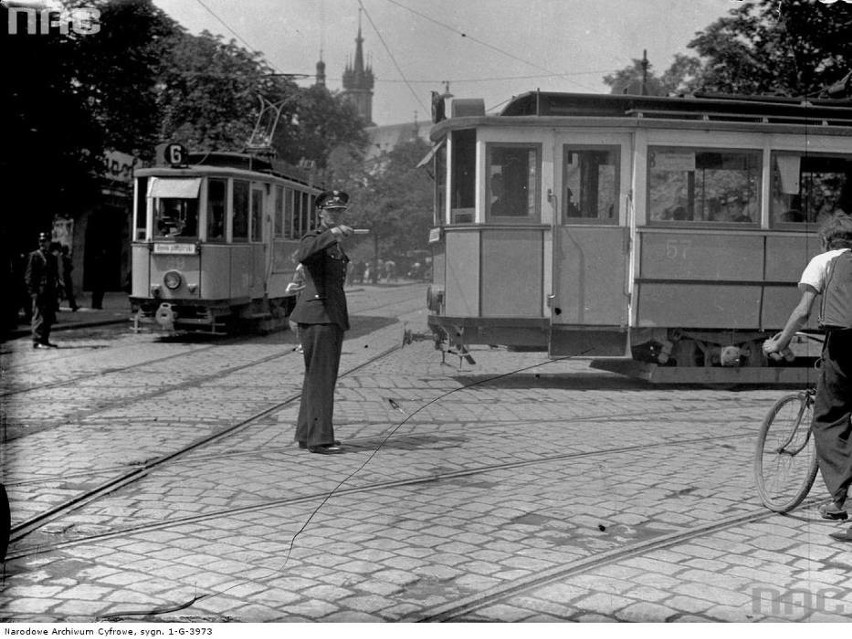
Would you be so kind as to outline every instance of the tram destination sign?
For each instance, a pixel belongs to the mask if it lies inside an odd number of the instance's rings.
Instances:
[[[197,252],[197,248],[195,244],[179,243],[154,243],[153,250],[154,254],[194,254]]]

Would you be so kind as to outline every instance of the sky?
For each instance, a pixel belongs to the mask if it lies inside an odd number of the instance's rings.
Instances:
[[[296,81],[302,86],[312,85],[320,54],[326,64],[327,88],[340,91],[342,72],[354,56],[360,14],[364,53],[376,77],[373,99],[373,121],[381,126],[430,119],[430,91],[444,91],[448,81],[450,93],[457,98],[483,98],[488,112],[499,110],[512,96],[533,90],[608,93],[603,77],[629,65],[646,51],[653,70],[660,74],[667,69],[676,53],[690,53],[686,46],[696,33],[741,4],[743,0],[153,0],[157,5],[194,35],[205,29],[261,53],[276,72],[309,75]]]

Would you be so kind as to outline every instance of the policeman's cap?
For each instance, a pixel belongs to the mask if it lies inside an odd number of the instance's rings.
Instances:
[[[345,191],[332,190],[321,193],[316,200],[316,207],[321,209],[342,208],[348,208],[349,195]]]

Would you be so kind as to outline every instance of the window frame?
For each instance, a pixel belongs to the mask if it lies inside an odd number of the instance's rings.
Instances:
[[[490,141],[485,143],[484,164],[484,199],[483,204],[484,214],[482,218],[485,224],[513,224],[518,225],[539,223],[541,219],[542,167],[543,161],[543,144],[536,142],[516,142]],[[492,181],[494,173],[492,159],[494,150],[498,148],[505,149],[523,149],[534,152],[534,183],[532,193],[528,193],[527,198],[532,197],[532,211],[528,209],[526,215],[509,215],[497,216],[493,215],[491,197]]]
[[[604,144],[562,143],[562,163],[560,201],[558,201],[560,226],[573,225],[587,225],[591,224],[618,225],[620,217],[621,187],[622,157],[622,145],[617,143]],[[569,152],[602,151],[615,154],[615,180],[612,205],[613,209],[613,216],[609,218],[598,217],[568,217],[567,212],[567,197],[566,193],[568,186],[567,182],[568,158]],[[580,201],[583,193],[578,193],[574,196]]]
[[[645,174],[645,194],[646,198],[645,213],[646,224],[650,226],[670,227],[755,229],[760,228],[763,203],[763,180],[764,154],[762,148],[734,147],[715,147],[703,145],[679,145],[663,143],[648,145],[645,152],[646,169]],[[652,153],[662,151],[677,153],[693,152],[697,161],[698,154],[705,153],[722,155],[727,154],[736,154],[751,157],[755,162],[751,175],[753,182],[748,191],[756,196],[750,199],[745,203],[755,211],[748,221],[697,219],[653,219],[652,198]],[[697,199],[692,202],[693,216],[697,213]],[[707,198],[705,193],[702,209],[707,208],[707,203],[713,198]],[[694,183],[692,187],[686,186],[687,193],[691,188],[694,192],[698,187]],[[692,173],[698,173],[697,167]]]
[[[835,202],[835,209],[842,198],[844,189],[852,189],[852,152],[833,151],[823,152],[816,152],[781,149],[770,149],[770,167],[769,171],[770,183],[768,190],[769,196],[768,211],[769,227],[773,229],[799,231],[812,231],[814,226],[821,223],[818,211],[813,220],[808,220],[807,216],[802,221],[795,222],[776,219],[775,213],[776,185],[776,169],[778,156],[794,156],[799,158],[799,170],[796,178],[799,182],[799,190],[798,197],[802,197],[803,191],[803,171],[802,167],[803,161],[810,158],[819,159],[835,159],[845,161],[850,168],[847,179],[838,191],[838,202]],[[803,209],[802,214],[807,215],[807,209]]]

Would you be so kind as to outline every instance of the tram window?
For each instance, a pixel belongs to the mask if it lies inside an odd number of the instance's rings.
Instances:
[[[489,144],[486,148],[486,165],[487,187],[489,195],[487,202],[487,220],[492,221],[506,221],[521,218],[525,221],[538,217],[537,202],[538,182],[539,172],[538,147],[533,145],[507,145]]]
[[[255,242],[259,242],[263,241],[263,191],[254,189],[251,195],[251,241]]]
[[[564,151],[562,197],[560,204],[564,223],[601,222],[617,223],[620,183],[620,147],[589,146],[585,147],[565,146]]]
[[[824,219],[839,210],[852,215],[852,156],[803,155],[790,152],[777,152],[772,154],[771,220],[773,225],[821,223]]]
[[[210,179],[208,182],[207,205],[207,241],[220,242],[225,240],[226,183],[226,180],[220,179]]]
[[[274,216],[274,238],[282,238],[284,235],[284,188],[281,186],[276,186],[275,189]]]
[[[135,230],[134,237],[135,240],[144,240],[146,237],[147,223],[147,198],[148,178],[144,177],[140,177],[137,181],[136,202]]]
[[[197,238],[198,232],[197,224],[198,218],[198,200],[183,198],[155,198],[155,235],[159,238]]]
[[[300,208],[300,228],[301,230],[299,238],[314,228],[311,212],[309,205],[307,193],[302,192],[298,195],[301,201]]]
[[[293,239],[297,237],[294,226],[294,198],[294,191],[287,187],[285,190],[284,217],[284,235],[285,239]]]
[[[234,180],[233,185],[233,206],[232,235],[233,241],[248,241],[248,235],[249,197],[249,183],[245,181]]]
[[[451,174],[450,188],[451,192],[452,223],[467,223],[474,222],[476,160],[476,129],[454,131],[452,135]]]
[[[650,147],[648,158],[648,204],[649,220],[653,222],[694,222],[756,224],[760,221],[759,197],[761,188],[761,151],[719,150],[666,147]]]

